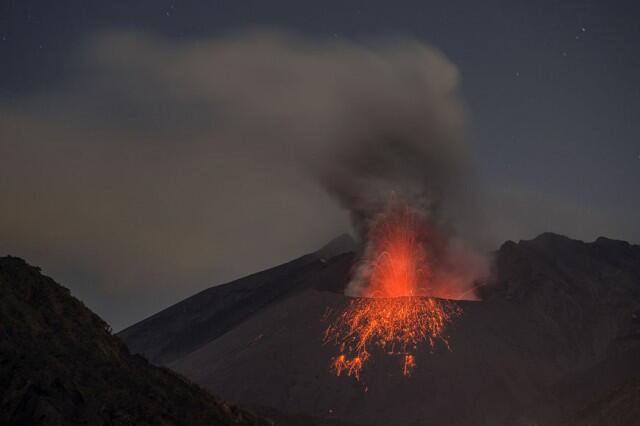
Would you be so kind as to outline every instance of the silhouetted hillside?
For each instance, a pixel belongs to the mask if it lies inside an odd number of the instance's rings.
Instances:
[[[166,369],[153,366],[140,356],[131,355],[121,340],[110,333],[109,326],[62,287],[19,258],[5,257],[0,259],[0,425],[249,425],[266,425],[270,423],[213,397],[197,386]]]

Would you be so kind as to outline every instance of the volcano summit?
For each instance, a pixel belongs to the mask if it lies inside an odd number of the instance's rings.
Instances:
[[[448,345],[413,345],[409,365],[417,365],[407,377],[395,357],[383,356],[390,348],[378,345],[370,346],[371,360],[358,379],[335,374],[328,362],[336,356],[336,346],[323,343],[327,309],[340,313],[354,301],[343,294],[357,267],[347,239],[283,265],[224,285],[207,289],[119,333],[132,351],[146,355],[153,363],[168,366],[224,398],[266,412],[271,409],[363,425],[459,425],[570,424],[585,415],[583,409],[598,400],[612,401],[617,386],[629,383],[625,389],[632,389],[640,373],[640,246],[603,238],[587,243],[548,233],[531,240],[505,243],[494,253],[495,269],[491,285],[480,288],[479,301],[455,301],[463,313],[446,327]]]

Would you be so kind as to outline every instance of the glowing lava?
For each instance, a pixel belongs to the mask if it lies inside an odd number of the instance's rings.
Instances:
[[[372,347],[377,346],[389,355],[396,355],[400,358],[403,374],[408,377],[415,366],[415,358],[413,353],[419,344],[425,340],[432,348],[438,340],[449,346],[443,334],[446,323],[459,314],[461,310],[453,303],[429,298],[417,297],[403,297],[399,298],[360,298],[351,300],[346,309],[334,320],[325,333],[325,341],[338,343],[341,354],[334,359],[332,368],[337,375],[346,374],[359,380],[364,364],[370,359]]]
[[[401,205],[390,210],[376,223],[372,227],[369,233],[369,261],[365,258],[361,267],[364,277],[367,281],[363,296],[374,298],[390,298],[426,295],[432,272],[430,267],[429,260],[424,241],[429,238],[428,229],[422,216]]]
[[[336,315],[324,334],[325,343],[332,342],[338,345],[340,353],[332,362],[332,369],[338,375],[346,374],[359,380],[365,363],[371,359],[371,350],[376,346],[387,354],[399,357],[403,374],[408,377],[416,365],[414,353],[420,343],[425,341],[432,349],[438,340],[449,346],[443,334],[446,324],[462,312],[455,303],[426,297],[429,293],[432,274],[432,263],[427,248],[433,236],[429,234],[424,217],[405,206],[393,206],[370,229],[368,236],[368,245],[357,272],[362,297],[352,299],[344,311]]]

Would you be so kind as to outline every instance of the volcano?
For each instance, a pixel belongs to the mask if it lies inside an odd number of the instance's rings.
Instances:
[[[327,329],[326,312],[343,312],[355,299],[345,296],[344,291],[354,272],[355,257],[349,237],[343,237],[317,252],[251,276],[205,290],[119,333],[132,352],[142,354],[153,363],[171,368],[226,399],[261,412],[272,410],[358,425],[546,425],[581,424],[586,415],[598,420],[598,406],[612,411],[611,405],[599,401],[632,401],[640,375],[640,246],[601,237],[589,244],[547,232],[531,240],[505,242],[494,254],[494,279],[481,289],[478,301],[454,301],[463,314],[446,326],[447,345],[417,345],[411,354],[411,375],[404,374],[395,357],[379,356],[389,349],[377,346],[370,348],[372,359],[357,380],[331,370],[338,348],[324,338]],[[612,416],[610,424],[633,424],[635,416]]]

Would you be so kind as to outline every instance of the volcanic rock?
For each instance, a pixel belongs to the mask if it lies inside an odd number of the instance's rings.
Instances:
[[[130,354],[120,339],[112,335],[109,326],[62,287],[19,258],[5,257],[0,259],[0,425],[7,425],[215,425],[267,425],[272,423],[217,399],[199,387],[167,369],[151,365],[142,357]]]
[[[376,353],[359,381],[331,373],[329,366],[338,349],[322,340],[328,312],[340,312],[350,300],[342,294],[353,266],[354,254],[341,254],[330,259],[312,253],[284,265],[217,287],[212,287],[120,333],[132,351],[144,354],[156,363],[170,367],[212,391],[238,403],[365,425],[549,425],[570,423],[586,407],[611,407],[596,402],[608,396],[611,390],[640,376],[640,246],[603,238],[587,244],[548,232],[532,240],[504,243],[494,255],[495,273],[492,282],[482,289],[482,302],[458,301],[464,313],[447,328],[449,345],[419,346],[415,353],[416,366],[410,377],[403,376],[394,357]]]

